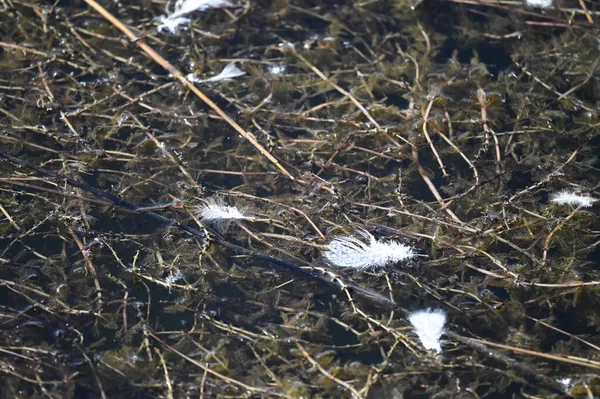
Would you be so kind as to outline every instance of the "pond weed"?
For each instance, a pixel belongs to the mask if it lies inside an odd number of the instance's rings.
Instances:
[[[0,264],[2,396],[11,397],[424,397],[593,396],[598,394],[598,207],[554,206],[552,194],[568,188],[598,199],[598,10],[596,4],[565,0],[542,10],[507,1],[311,1],[262,0],[188,15],[189,25],[177,35],[156,34],[155,17],[164,13],[165,2],[101,3],[185,76],[212,77],[232,62],[242,66],[247,75],[200,86],[204,93],[247,134],[242,136],[223,116],[178,81],[84,2],[41,5],[11,0],[0,17],[0,150],[144,208],[123,210],[112,199],[8,162],[0,161]],[[334,236],[350,236],[361,228],[378,239],[420,249],[409,269],[397,264],[357,273],[325,265],[321,254]],[[250,206],[259,223],[243,223],[214,235],[212,243],[177,226],[204,231],[195,209],[201,199],[216,195]],[[447,315],[442,351],[437,356],[424,349],[407,317],[422,308],[442,308]],[[302,270],[298,274],[269,263],[267,256]],[[170,224],[148,217],[149,211],[175,222]]]

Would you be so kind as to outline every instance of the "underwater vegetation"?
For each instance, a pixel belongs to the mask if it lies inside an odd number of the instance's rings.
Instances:
[[[333,0],[182,0],[30,2],[11,0],[0,5],[0,398],[425,398],[591,398],[600,396],[600,246],[599,201],[600,4],[585,0]]]

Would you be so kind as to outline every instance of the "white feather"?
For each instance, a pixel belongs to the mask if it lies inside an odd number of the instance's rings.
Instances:
[[[545,8],[550,7],[552,4],[552,0],[525,0],[525,2],[528,6],[532,7]]]
[[[162,16],[158,17],[159,25],[157,28],[157,32],[168,31],[173,34],[177,34],[183,25],[188,24],[192,19],[183,16],[195,11],[204,11],[210,8],[214,8],[232,6],[231,2],[224,0],[178,0],[175,5],[173,12],[169,12],[167,7],[167,14]]]
[[[175,18],[169,18],[169,16],[160,16],[157,20],[161,23],[157,28],[158,32],[168,31],[173,34],[177,34],[179,31],[182,25],[188,24],[191,20],[188,18],[183,17]]]
[[[175,271],[168,276],[164,279],[166,284],[170,285],[175,283],[180,280],[183,276],[182,272],[178,269],[176,267]]]
[[[203,222],[210,223],[215,223],[219,227],[224,228],[228,227],[230,223],[242,220],[255,220],[255,217],[244,214],[244,210],[240,210],[239,208],[227,205],[219,198],[209,198],[203,200],[203,204],[197,207],[195,213],[200,216]]]
[[[440,309],[431,310],[431,309],[417,311],[409,315],[408,320],[414,328],[417,335],[421,343],[425,349],[441,352],[440,338],[443,332],[446,321],[446,315],[444,311]]]
[[[241,76],[246,74],[246,72],[240,69],[236,66],[234,62],[226,65],[222,71],[222,72],[214,76],[207,79],[200,79],[193,74],[189,73],[186,77],[189,81],[194,83],[211,82],[219,81],[224,80],[228,80],[236,77]]]
[[[403,261],[412,258],[416,255],[413,248],[395,241],[384,241],[378,240],[368,232],[364,230],[359,230],[359,234],[363,237],[364,242],[354,237],[335,237],[328,246],[328,251],[323,254],[326,259],[332,264],[339,267],[345,267],[357,269],[364,269],[372,267],[382,267],[392,263]]]
[[[273,75],[279,75],[284,73],[286,69],[287,68],[283,65],[272,65],[268,67],[269,72]]]
[[[231,2],[224,0],[178,0],[176,3],[174,12],[167,17],[170,19],[174,19],[179,18],[185,15],[195,11],[204,11],[210,8],[217,8],[221,7],[232,6]]]
[[[550,202],[560,205],[569,205],[585,207],[590,207],[598,200],[590,196],[586,196],[578,194],[574,191],[570,190],[562,190],[562,191],[555,193],[550,196]]]

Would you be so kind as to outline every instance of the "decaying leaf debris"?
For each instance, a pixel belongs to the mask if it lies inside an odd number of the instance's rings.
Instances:
[[[186,28],[169,35],[156,30],[166,2],[61,1],[44,3],[13,0],[0,4],[0,152],[9,155],[0,162],[0,397],[102,398],[257,397],[455,398],[556,397],[592,397],[600,395],[600,289],[598,202],[553,204],[554,193],[585,193],[586,198],[599,198],[599,4],[590,1],[564,0],[542,8],[505,0],[241,1],[186,15]],[[382,242],[399,242],[420,254],[406,263],[355,271],[331,265],[323,254],[334,237],[347,237],[364,230]],[[197,210],[211,196],[250,212],[252,218],[212,233],[209,246]],[[435,331],[435,351],[425,350],[407,317],[423,309],[439,309],[446,322]],[[229,65],[244,65],[234,79],[194,86],[185,76],[207,82]]]

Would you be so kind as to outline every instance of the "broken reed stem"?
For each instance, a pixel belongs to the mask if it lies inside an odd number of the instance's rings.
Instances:
[[[524,315],[525,317],[538,323],[550,329],[561,333],[588,346],[594,349],[599,352],[600,352],[600,347],[593,344],[577,336],[567,332],[563,330],[553,326],[541,320],[532,317],[527,315]]]
[[[549,173],[547,177],[532,185],[518,192],[509,198],[507,202],[510,203],[514,202],[517,199],[525,194],[529,193],[548,182],[552,177],[557,175],[566,166],[572,161],[574,160],[579,150],[580,149],[576,149],[565,162],[558,167],[553,172]],[[496,205],[495,203],[491,205]]]
[[[596,370],[600,370],[600,363],[592,360],[572,356],[568,356],[557,354],[552,354],[540,352],[502,344],[480,339],[469,337],[464,337],[452,332],[446,332],[446,334],[452,338],[456,339],[460,336],[459,340],[462,342],[468,341],[510,351],[519,354],[533,356],[555,361],[566,363]]]
[[[362,104],[350,93],[335,83],[325,75],[315,66],[311,63],[303,56],[299,53],[296,50],[292,45],[287,46],[295,56],[323,80],[329,84],[333,87],[340,93],[345,96],[352,101],[359,110],[363,113],[372,124],[375,127],[379,130],[381,130],[381,126],[379,124],[370,114]]]
[[[337,378],[322,367],[317,361],[313,359],[307,351],[299,342],[295,342],[296,347],[297,347],[305,358],[310,362],[312,366],[318,369],[323,375],[332,380],[332,381],[348,390],[352,395],[353,398],[358,399],[363,397],[356,389],[349,384],[342,380]]]
[[[546,238],[544,242],[542,262],[545,263],[547,262],[547,257],[549,249],[553,241],[554,237],[563,226],[576,214],[582,209],[582,206],[579,206],[573,210],[568,216],[560,221],[554,228]]]
[[[501,154],[499,146],[499,142],[495,131],[489,128],[487,114],[487,106],[488,108],[486,92],[483,89],[479,88],[476,94],[480,107],[481,118],[483,125],[486,147],[489,143],[489,139],[488,134],[492,135],[494,142],[496,157],[496,170],[498,174],[500,174],[500,170]]]
[[[587,7],[585,4],[584,0],[579,0],[579,3],[589,23],[593,25],[594,23],[592,16],[591,16]]]
[[[441,138],[457,152],[468,165],[473,172],[475,181],[473,185],[463,193],[456,196],[451,199],[455,199],[463,196],[467,194],[476,188],[479,184],[479,175],[478,171],[473,164],[469,159],[462,151],[459,147],[454,144],[441,130],[436,131]],[[446,113],[449,125],[451,124],[449,115]]]
[[[431,180],[427,175],[424,169],[419,162],[418,152],[416,146],[413,146],[412,153],[413,161],[416,165],[419,173],[431,192],[434,196],[441,206],[441,210],[443,210],[455,221],[461,224],[463,224],[462,220],[448,207],[452,203],[452,199],[446,203]]]
[[[258,393],[269,395],[274,394],[271,391],[257,387],[253,387],[235,379],[229,377],[211,369],[208,364],[204,364],[194,359],[179,351],[162,340],[152,333],[149,333],[149,336],[165,347],[169,351],[174,353],[190,363],[195,365],[201,369],[205,372],[212,375],[214,377],[221,379],[255,394]]]
[[[96,294],[98,302],[97,306],[98,308],[98,314],[100,315],[102,311],[103,305],[102,290],[98,278],[97,274],[96,269],[83,243],[72,228],[68,227],[69,233],[79,249],[79,251],[82,255],[84,259],[85,264],[88,271],[91,275],[94,281],[94,285],[96,290]]]
[[[442,171],[443,177],[448,177],[448,173],[446,171],[444,164],[441,159],[438,152],[433,143],[428,133],[427,127],[430,113],[432,108],[433,103],[435,99],[435,96],[430,99],[430,100],[426,109],[423,115],[423,121],[422,130],[429,145]]]
[[[253,136],[248,133],[217,105],[184,76],[181,72],[166,60],[141,38],[135,35],[131,30],[94,0],[83,0],[90,6],[111,23],[120,30],[133,42],[137,45],[149,56],[191,91],[222,118],[280,170],[283,174],[293,180],[294,178],[280,163],[277,159],[262,146]]]
[[[243,197],[250,198],[266,202],[287,208],[299,214],[305,218],[319,236],[320,238],[325,239],[325,236],[311,219],[306,214],[306,213],[297,208],[291,206],[283,203],[277,202],[268,198],[265,198],[254,196],[253,195],[237,191],[229,191],[229,193],[234,195]]]
[[[2,205],[1,203],[0,205],[0,210],[4,215],[9,222],[17,232],[21,232],[22,230],[20,226],[17,223],[5,209]]]
[[[167,399],[172,399],[174,398],[173,393],[173,385],[169,376],[169,374],[167,364],[161,352],[158,348],[154,348],[155,353],[159,356],[161,365],[162,365],[163,370],[168,390],[167,395]]]

